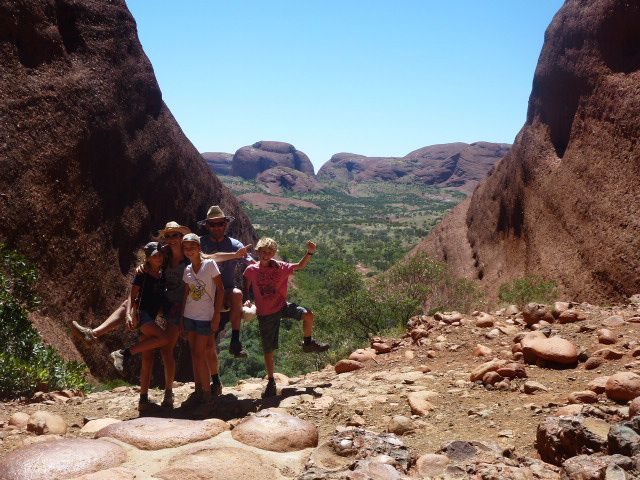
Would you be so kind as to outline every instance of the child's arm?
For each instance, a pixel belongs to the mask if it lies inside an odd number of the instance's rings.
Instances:
[[[213,259],[217,263],[221,263],[230,260],[244,259],[248,256],[248,252],[252,247],[252,245],[247,245],[235,252],[221,252],[210,254],[202,254],[203,258],[208,259]]]
[[[217,275],[216,277],[213,277],[213,281],[216,287],[214,303],[214,313],[212,321],[212,331],[217,332],[220,322],[220,317],[221,311],[223,307],[224,301],[224,293],[225,293],[221,275]]]
[[[128,309],[126,313],[126,323],[127,329],[132,330],[137,328],[139,319],[138,316],[138,311],[140,298],[140,287],[137,285],[132,285],[131,289],[130,298],[128,304]]]
[[[300,270],[306,267],[306,266],[310,261],[313,255],[317,249],[317,245],[311,241],[307,241],[307,253],[298,263],[293,265],[293,270]]]

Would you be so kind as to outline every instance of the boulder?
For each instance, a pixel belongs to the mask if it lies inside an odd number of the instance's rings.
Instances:
[[[447,466],[450,462],[449,458],[445,455],[428,453],[420,456],[416,461],[415,470],[419,477],[420,478],[436,478],[443,475]]]
[[[572,309],[561,312],[558,317],[558,323],[565,324],[578,322],[586,320],[586,315],[582,312]]]
[[[543,304],[533,303],[528,303],[523,309],[522,314],[524,322],[528,325],[533,325],[543,321],[550,323],[554,322],[554,318],[551,312],[547,306]]]
[[[233,157],[231,168],[231,175],[235,176],[239,176],[246,179],[254,179],[261,173],[275,167],[284,167],[304,173],[313,177],[314,173],[313,166],[306,154],[298,150],[292,145],[284,142],[268,141],[259,141],[250,146],[243,147],[236,151]]]
[[[598,342],[602,344],[613,344],[617,342],[617,338],[616,336],[611,330],[607,329],[600,329],[597,333],[598,338]]]
[[[376,352],[378,354],[383,354],[391,352],[392,349],[391,346],[386,343],[382,342],[373,342],[371,346]]]
[[[476,321],[476,326],[480,328],[484,328],[493,327],[495,323],[495,319],[492,315],[482,312],[477,316]]]
[[[449,324],[462,320],[462,314],[456,311],[450,312],[438,312],[434,315],[434,319]]]
[[[429,414],[435,407],[430,401],[437,398],[440,396],[437,392],[425,390],[421,391],[413,392],[408,393],[407,398],[411,411],[414,415],[425,416]]]
[[[230,427],[225,422],[217,419],[201,421],[167,418],[143,417],[136,419],[114,423],[103,428],[95,433],[95,438],[111,437],[142,450],[157,450],[175,447],[208,439],[216,436]]]
[[[588,358],[584,364],[584,369],[587,370],[593,370],[598,368],[603,364],[605,363],[605,359],[603,357],[599,357],[591,356],[592,357]]]
[[[533,394],[540,391],[544,391],[545,392],[549,390],[547,387],[539,382],[533,381],[527,381],[523,384],[522,388],[524,393],[529,394]]]
[[[629,418],[632,418],[640,414],[640,397],[635,397],[629,404]]]
[[[555,363],[565,365],[573,365],[577,364],[578,358],[578,351],[575,345],[569,341],[557,336],[548,338],[535,340],[530,346],[531,350],[536,357]]]
[[[387,426],[387,431],[394,434],[399,435],[403,435],[408,432],[413,431],[414,429],[413,421],[409,418],[405,416],[401,415],[394,415],[390,421]]]
[[[287,452],[301,450],[318,446],[318,429],[308,421],[280,412],[267,409],[245,419],[238,424],[231,432],[234,439],[242,443],[258,448],[275,452]]]
[[[618,467],[623,466],[624,470],[633,470],[633,461],[627,457],[620,455],[586,455],[582,454],[568,459],[562,464],[563,470],[563,479],[572,480],[614,480],[616,479],[607,473],[609,467]],[[627,478],[623,472],[623,476],[618,478],[624,480]]]
[[[598,395],[594,392],[590,390],[586,390],[584,391],[580,391],[572,392],[568,397],[569,403],[573,404],[594,403],[598,403]]]
[[[94,434],[100,430],[110,425],[121,422],[121,420],[112,418],[102,418],[98,419],[95,419],[88,422],[81,428],[80,433],[85,434]]]
[[[8,424],[21,429],[27,427],[30,417],[30,415],[24,412],[16,412],[9,417]]]
[[[336,373],[339,374],[354,371],[359,369],[364,368],[364,364],[358,361],[354,360],[343,360],[338,361],[334,367]]]
[[[640,454],[640,417],[637,416],[628,421],[612,425],[608,433],[608,451],[612,454],[619,454],[631,457]]]
[[[607,378],[605,389],[607,397],[616,401],[628,401],[640,396],[640,375],[630,372],[619,372]]]
[[[470,376],[470,381],[474,382],[482,379],[487,372],[494,371],[504,366],[508,363],[506,360],[498,359],[494,359],[480,365],[473,370]]]
[[[63,439],[36,443],[13,451],[0,459],[0,476],[6,480],[46,480],[77,477],[77,476],[117,466],[124,462],[127,457],[126,452],[119,446],[111,442],[82,439]]]
[[[278,166],[268,169],[262,172],[257,176],[256,180],[260,183],[265,186],[268,192],[275,195],[280,195],[286,190],[301,193],[317,192],[322,190],[322,186],[312,175],[295,170],[296,169],[281,166]]]
[[[626,323],[623,316],[618,315],[614,315],[609,317],[602,321],[602,325],[606,327],[618,327],[623,325]]]
[[[625,353],[622,351],[607,347],[608,348],[602,348],[597,350],[593,352],[592,357],[600,357],[607,360],[617,360],[623,357]]]
[[[67,423],[62,416],[46,411],[36,411],[30,415],[27,425],[27,430],[38,435],[50,434],[55,435],[64,435],[67,431]]]
[[[503,377],[512,379],[515,378],[527,378],[526,368],[520,363],[512,362],[505,365],[497,369],[496,372]]]
[[[228,153],[216,152],[203,152],[201,155],[205,161],[212,172],[218,175],[231,175],[231,169],[233,154]]]
[[[594,431],[585,424],[585,418],[581,416],[567,417],[561,417],[551,416],[542,421],[538,426],[536,436],[536,442],[535,446],[542,460],[549,463],[560,466],[566,459],[582,454],[592,454],[598,452],[606,451],[607,445],[606,438],[601,436],[599,432]]]
[[[608,376],[601,376],[593,379],[587,385],[587,389],[599,394],[605,393],[606,389],[606,385],[609,378]]]
[[[356,362],[364,363],[368,361],[375,360],[376,353],[374,349],[370,348],[364,349],[358,349],[351,353],[348,360],[358,361]]]
[[[477,357],[480,357],[489,356],[493,354],[492,349],[484,345],[478,344],[477,344],[474,350],[473,355]]]

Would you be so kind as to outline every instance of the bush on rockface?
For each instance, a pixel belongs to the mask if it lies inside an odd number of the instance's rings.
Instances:
[[[32,393],[39,389],[47,389],[51,390],[67,388],[87,389],[88,384],[85,377],[86,366],[77,362],[67,362],[52,348],[44,344],[37,332],[28,320],[28,312],[37,307],[39,301],[33,289],[36,279],[36,271],[23,256],[0,244],[0,342],[3,347],[0,353],[0,398],[10,398]]]
[[[516,279],[512,281],[503,283],[499,288],[498,295],[500,300],[509,304],[517,304],[520,308],[530,302],[549,304],[558,299],[558,291],[556,283],[551,280],[547,280],[534,276]]]

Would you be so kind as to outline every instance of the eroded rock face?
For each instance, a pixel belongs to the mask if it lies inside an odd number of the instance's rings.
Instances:
[[[0,474],[4,480],[49,480],[55,478],[70,478],[119,465],[126,460],[125,450],[111,442],[80,439],[64,439],[60,440],[35,443],[10,453],[0,460]]]
[[[254,179],[262,172],[275,167],[286,167],[299,171],[313,177],[314,173],[313,166],[306,154],[298,150],[292,145],[284,142],[270,141],[259,141],[250,146],[243,147],[236,151],[233,157],[231,169],[231,175],[238,176],[248,179]]]
[[[135,251],[171,219],[194,228],[211,204],[220,204],[226,213],[237,218],[230,230],[233,236],[251,244],[255,234],[249,221],[230,191],[219,182],[181,130],[164,102],[150,63],[139,42],[135,22],[124,1],[28,1],[0,3],[0,92],[0,137],[0,192],[1,242],[16,248],[39,266],[38,291],[43,307],[32,319],[45,341],[75,360],[86,360],[95,373],[111,372],[106,350],[73,345],[66,329],[72,320],[98,325],[121,301],[130,281],[126,274],[136,260]]]
[[[232,164],[233,154],[229,153],[219,152],[205,152],[201,154],[204,159],[212,172],[219,175],[231,175],[231,168]]]
[[[144,417],[116,423],[104,427],[95,434],[95,438],[111,437],[136,447],[142,450],[156,450],[175,447],[211,438],[228,429],[228,425],[220,420],[212,419],[205,422],[199,421],[165,418]]]
[[[412,152],[403,157],[371,157],[350,153],[340,153],[333,155],[331,159],[321,167],[318,173],[319,180],[350,181],[358,182],[375,180],[384,181],[406,181],[446,187],[455,187],[471,193],[474,187],[485,177],[487,173],[508,151],[510,145],[485,142],[477,142],[472,144],[456,143],[427,146]]]
[[[288,167],[277,166],[264,171],[257,176],[257,180],[265,186],[270,193],[277,195],[281,194],[285,190],[289,190],[301,193],[321,191],[322,187],[320,184],[313,176]]]
[[[640,55],[637,47],[640,43],[640,4],[623,0],[593,0],[586,9],[582,0],[568,0],[556,15],[546,32],[544,45],[533,81],[527,120],[510,151],[474,193],[470,202],[461,204],[429,237],[421,248],[437,258],[446,259],[455,272],[477,278],[494,294],[505,280],[531,275],[554,279],[572,299],[592,301],[622,299],[640,291],[640,225],[636,220],[640,194],[637,177],[640,154],[637,143],[640,126]]]
[[[287,414],[273,410],[264,410],[245,419],[232,430],[232,437],[242,443],[266,450],[277,452],[290,452],[318,446],[318,432],[316,427],[309,422]]]

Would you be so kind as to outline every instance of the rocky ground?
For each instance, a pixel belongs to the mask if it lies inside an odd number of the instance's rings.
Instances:
[[[79,397],[76,392],[39,394],[31,401],[0,404],[0,426],[0,479],[69,478],[289,478],[316,479],[326,478],[383,479],[405,478],[558,479],[639,479],[640,423],[635,397],[640,396],[640,307],[636,304],[602,308],[586,304],[558,303],[552,307],[529,305],[521,312],[513,306],[490,314],[461,315],[454,312],[413,318],[403,339],[372,338],[372,348],[355,351],[350,358],[299,378],[278,377],[279,395],[266,401],[259,398],[266,381],[251,378],[225,390],[211,409],[197,411],[187,406],[171,410],[155,409],[138,419],[136,387],[123,387]],[[194,385],[184,384],[176,387],[176,405],[187,399]],[[151,395],[160,402],[161,391]]]

